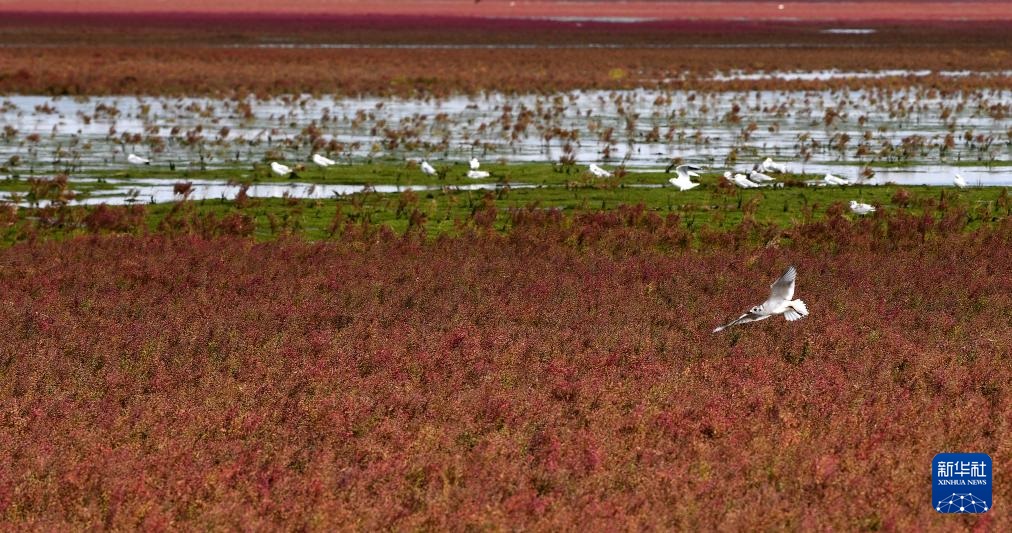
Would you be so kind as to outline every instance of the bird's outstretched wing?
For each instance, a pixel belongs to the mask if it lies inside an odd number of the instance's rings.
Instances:
[[[782,276],[771,285],[771,293],[770,300],[791,300],[794,294],[797,272],[795,266],[790,266]]]
[[[747,312],[729,323],[718,327],[713,330],[713,334],[733,326],[746,323],[762,320],[771,316],[772,315],[764,315],[751,312]]]
[[[809,312],[806,305],[802,300],[798,300],[791,303],[787,308],[784,314],[787,321],[795,321],[809,315]]]

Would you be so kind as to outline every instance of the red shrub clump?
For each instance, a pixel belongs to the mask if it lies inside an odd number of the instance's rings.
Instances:
[[[146,207],[141,205],[119,206],[110,206],[106,204],[100,204],[88,213],[83,219],[83,223],[88,230],[95,233],[103,231],[130,232],[138,230],[145,225]]]

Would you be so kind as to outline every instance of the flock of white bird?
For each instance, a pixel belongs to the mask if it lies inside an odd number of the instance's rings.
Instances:
[[[726,170],[723,175],[726,180],[740,188],[747,189],[773,186],[782,187],[782,183],[778,182],[770,173],[788,173],[787,164],[776,162],[768,157],[763,161],[756,165],[746,174]],[[681,191],[687,191],[701,184],[690,180],[694,177],[698,177],[702,167],[691,164],[684,164],[675,168],[677,177],[669,179],[669,183]],[[848,186],[856,183],[828,172],[822,179],[812,184],[830,186]],[[480,161],[476,158],[471,158],[466,176],[472,179],[482,179],[490,177],[490,172],[480,170]],[[587,166],[590,174],[597,178],[612,178],[614,173],[592,163]],[[270,163],[273,173],[282,177],[293,175],[293,168],[275,161]],[[312,162],[321,167],[326,168],[337,164],[337,162],[315,152],[311,157]],[[421,171],[428,176],[437,176],[439,172],[426,160],[422,160],[419,165]],[[150,165],[150,159],[130,153],[127,158],[129,163],[135,165]],[[966,181],[960,174],[956,173],[952,182],[956,187],[962,189],[968,186]],[[874,212],[873,208],[866,212]],[[856,203],[852,201],[852,208]]]
[[[788,173],[787,164],[776,162],[768,157],[763,161],[756,165],[746,174],[726,170],[723,175],[726,180],[740,188],[746,189],[775,186],[782,187],[782,183],[778,182],[770,173]],[[675,168],[676,177],[668,180],[671,185],[681,191],[685,191],[698,187],[700,183],[692,181],[703,168],[693,164],[682,164]],[[477,158],[471,158],[466,176],[472,179],[490,178],[490,173],[480,169],[481,163]],[[845,186],[854,185],[852,181],[828,173],[816,184],[828,186]],[[849,210],[858,215],[864,216],[875,212],[876,208],[869,204],[851,200]],[[270,164],[272,172],[281,177],[295,176],[293,168],[273,160]],[[614,173],[592,163],[587,166],[590,174],[597,178],[611,178]],[[335,165],[337,162],[322,155],[314,153],[311,157],[312,162],[321,167],[325,168]],[[439,172],[426,160],[422,160],[419,165],[421,172],[428,176],[437,176]],[[135,165],[150,165],[150,159],[130,153],[127,158],[128,162]],[[962,189],[967,187],[967,182],[960,174],[955,173],[953,182],[956,187]]]

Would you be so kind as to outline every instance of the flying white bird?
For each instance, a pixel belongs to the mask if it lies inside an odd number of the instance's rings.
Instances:
[[[768,175],[760,172],[755,168],[749,171],[748,178],[749,180],[756,183],[770,182],[774,182],[776,180]]]
[[[749,181],[745,175],[738,173],[732,175],[732,171],[725,171],[724,178],[738,186],[740,188],[755,188],[760,186],[753,182]]]
[[[761,164],[762,170],[765,172],[772,172],[785,173],[787,172],[787,168],[786,164],[782,163],[778,163],[774,162],[771,158],[767,157]]]
[[[795,321],[809,314],[805,303],[801,300],[792,300],[794,294],[797,272],[795,266],[790,266],[782,276],[771,285],[771,295],[764,303],[757,305],[733,321],[727,324],[714,329],[713,334],[735,325],[762,320],[778,314],[784,314],[786,321]]]
[[[273,172],[278,175],[283,177],[287,176],[292,173],[292,169],[285,165],[281,164],[277,162],[271,162],[270,166]]]
[[[866,203],[862,203],[852,200],[850,203],[850,208],[853,213],[860,215],[866,215],[872,213],[876,211],[875,207],[871,205]]]
[[[470,170],[477,171],[480,167],[480,163],[478,159],[476,158],[472,158],[469,163],[470,167]]]
[[[612,176],[612,173],[600,167],[595,164],[590,164],[588,168],[592,175],[598,178],[607,178]]]
[[[319,154],[312,154],[312,161],[319,166],[324,167],[328,167],[336,164],[336,161],[330,159],[326,157]]]
[[[127,158],[128,162],[135,165],[150,165],[150,160],[136,155],[132,153],[130,153]]]
[[[958,188],[962,189],[967,187],[967,183],[961,175],[957,173],[953,179],[954,185]]]
[[[438,175],[436,169],[426,161],[423,160],[420,165],[420,167],[423,173],[430,176]]]
[[[700,185],[700,184],[691,181],[691,177],[699,177],[696,171],[702,170],[702,168],[698,166],[690,164],[677,166],[676,170],[677,178],[673,178],[669,179],[669,183],[676,187],[681,191],[689,190]]]
[[[834,185],[845,186],[850,184],[848,181],[842,178],[835,176],[831,174],[827,173],[823,178],[823,182],[828,185]]]

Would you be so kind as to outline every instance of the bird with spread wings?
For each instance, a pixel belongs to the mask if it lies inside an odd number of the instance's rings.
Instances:
[[[782,313],[787,321],[794,321],[800,319],[809,314],[807,307],[802,300],[792,300],[795,290],[797,271],[794,266],[790,266],[782,276],[771,285],[771,293],[768,299],[763,303],[755,306],[741,316],[727,324],[714,329],[713,334],[732,326],[762,320]]]

